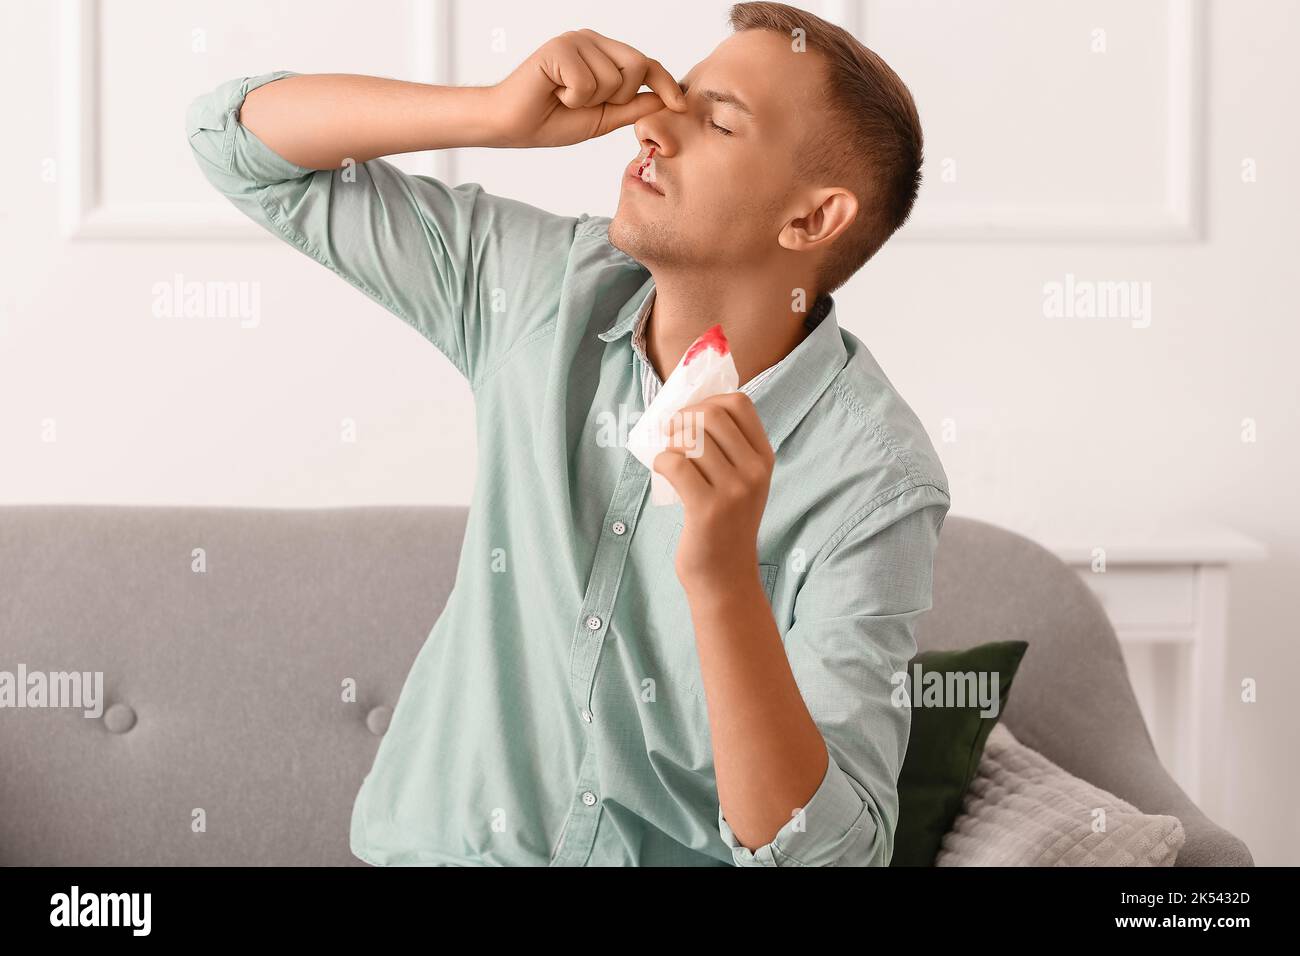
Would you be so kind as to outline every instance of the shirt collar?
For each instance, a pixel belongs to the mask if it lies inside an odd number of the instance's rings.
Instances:
[[[628,300],[620,310],[614,324],[605,331],[598,333],[598,337],[606,342],[610,342],[630,332],[642,310],[649,303],[649,296],[654,287],[653,276],[648,276],[643,284]]]
[[[816,402],[847,361],[847,350],[837,321],[836,304],[832,296],[828,294],[818,298],[805,321],[812,328],[808,335],[779,363],[764,386],[753,399],[774,452]],[[620,310],[613,324],[597,336],[602,340],[610,342],[630,333],[652,300],[654,284],[652,275],[629,299]]]

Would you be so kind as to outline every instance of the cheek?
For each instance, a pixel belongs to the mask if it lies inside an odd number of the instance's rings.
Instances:
[[[675,217],[677,234],[709,240],[728,236],[742,243],[751,230],[762,232],[759,220],[766,222],[771,206],[769,193],[773,172],[747,158],[743,162],[738,154],[719,149],[719,155],[700,156],[700,162],[687,170],[680,167],[674,180],[681,192],[679,215]]]
[[[721,164],[714,163],[693,172],[689,185],[691,206],[701,214],[727,221],[734,220],[738,212],[748,201],[748,187],[740,170]]]
[[[758,219],[766,207],[741,178],[725,179],[711,179],[698,185],[694,194],[691,224],[693,231],[714,235],[721,234],[743,235],[758,225]]]

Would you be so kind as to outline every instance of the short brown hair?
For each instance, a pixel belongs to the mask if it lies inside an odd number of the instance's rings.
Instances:
[[[827,128],[809,129],[799,155],[805,181],[844,185],[852,190],[859,200],[859,215],[846,231],[836,239],[818,274],[818,294],[828,294],[839,288],[870,259],[908,218],[920,188],[924,141],[918,112],[907,86],[883,60],[844,29],[806,11],[778,2],[740,2],[731,7],[728,20],[734,32],[764,28],[792,38],[801,29],[807,49],[819,51],[826,61],[825,104],[833,120]]]

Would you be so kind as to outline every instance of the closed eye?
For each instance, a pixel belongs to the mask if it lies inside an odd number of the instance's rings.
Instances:
[[[720,134],[726,136],[730,136],[734,135],[734,131],[720,126],[713,121],[711,117],[708,120],[708,125]],[[691,85],[687,82],[679,81],[679,87],[682,91],[683,95],[687,95]]]

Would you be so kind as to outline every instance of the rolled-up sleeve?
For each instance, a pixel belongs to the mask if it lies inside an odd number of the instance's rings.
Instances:
[[[245,96],[264,84],[299,74],[289,70],[228,80],[192,101],[186,112],[186,130],[194,158],[211,184],[256,223],[340,276],[421,333],[440,350],[475,388],[516,343],[554,317],[576,229],[591,216],[563,216],[484,191],[477,182],[452,187],[433,177],[406,173],[384,159],[344,164],[338,169],[316,170],[297,165],[280,156],[238,121]]]
[[[910,735],[911,713],[895,675],[904,674],[917,649],[914,634],[916,620],[931,607],[933,559],[942,525],[951,504],[948,493],[936,485],[910,482],[900,491],[839,531],[814,560],[796,597],[793,623],[784,635],[787,656],[804,701],[823,736],[828,750],[828,768],[819,786],[804,806],[795,810],[769,843],[752,850],[739,843],[719,809],[718,830],[738,866],[887,866],[892,858],[898,815],[897,782]]]

